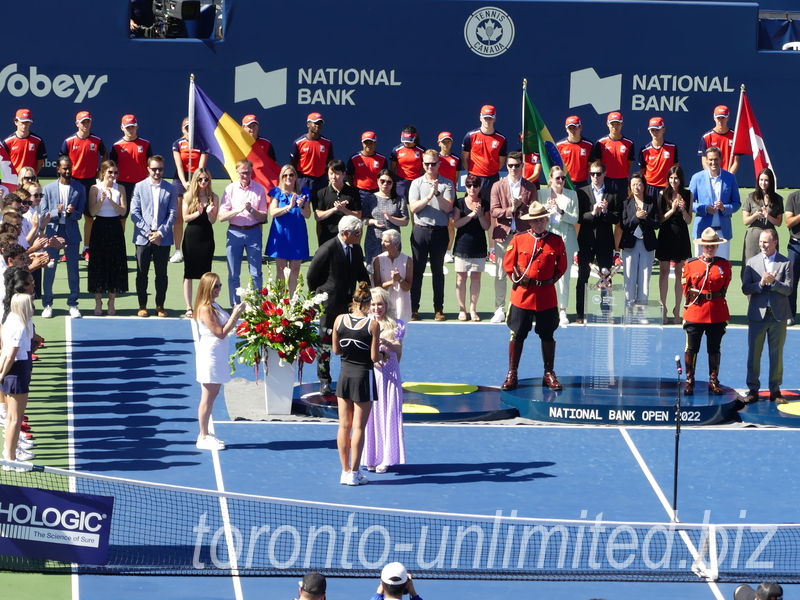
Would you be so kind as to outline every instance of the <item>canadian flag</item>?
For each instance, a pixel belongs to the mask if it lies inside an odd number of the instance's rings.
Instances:
[[[0,184],[6,187],[11,192],[16,190],[18,183],[18,177],[7,152],[4,147],[0,144]]]
[[[733,149],[732,156],[739,154],[752,156],[757,180],[760,172],[765,168],[773,169],[760,129],[753,113],[751,106],[743,88],[741,95],[734,133]]]

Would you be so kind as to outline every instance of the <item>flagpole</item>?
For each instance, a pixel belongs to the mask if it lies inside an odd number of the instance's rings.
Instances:
[[[735,155],[733,151],[736,145],[736,139],[739,134],[739,130],[740,120],[743,102],[743,98],[745,93],[745,85],[741,83],[740,98],[737,113],[734,130],[733,146],[730,153],[728,166],[725,166],[726,170],[730,171],[734,160]]]
[[[189,98],[188,115],[188,127],[189,165],[188,163],[189,176],[191,179],[192,167],[192,160],[194,144],[194,135],[195,131],[194,123],[195,93],[195,89],[194,74],[190,74]]]
[[[524,165],[525,143],[525,134],[526,130],[525,125],[525,116],[526,112],[525,107],[525,99],[527,88],[527,79],[523,77],[522,96],[522,101],[521,105],[522,109],[522,126],[521,130],[522,134],[520,141],[521,145],[521,149],[523,154],[523,163]]]

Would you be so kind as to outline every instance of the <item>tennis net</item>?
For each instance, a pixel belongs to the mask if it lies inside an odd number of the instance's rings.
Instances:
[[[36,466],[22,473],[0,473],[0,570],[25,572],[154,575],[269,576],[298,576],[314,569],[328,576],[373,577],[387,562],[400,561],[417,577],[460,579],[663,581],[687,582],[713,580],[724,582],[767,580],[783,583],[800,583],[800,525],[645,523],[604,521],[601,516],[579,520],[530,519],[511,514],[471,515],[371,508],[257,496],[164,485]]]

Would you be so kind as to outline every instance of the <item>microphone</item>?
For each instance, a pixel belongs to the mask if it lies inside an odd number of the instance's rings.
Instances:
[[[682,367],[679,355],[675,355],[675,359],[677,371],[678,374],[682,374]]]

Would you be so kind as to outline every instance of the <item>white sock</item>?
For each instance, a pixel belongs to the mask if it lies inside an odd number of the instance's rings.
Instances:
[[[7,406],[5,403],[1,403],[3,404],[0,404],[0,416],[4,418],[4,420],[7,416]]]

